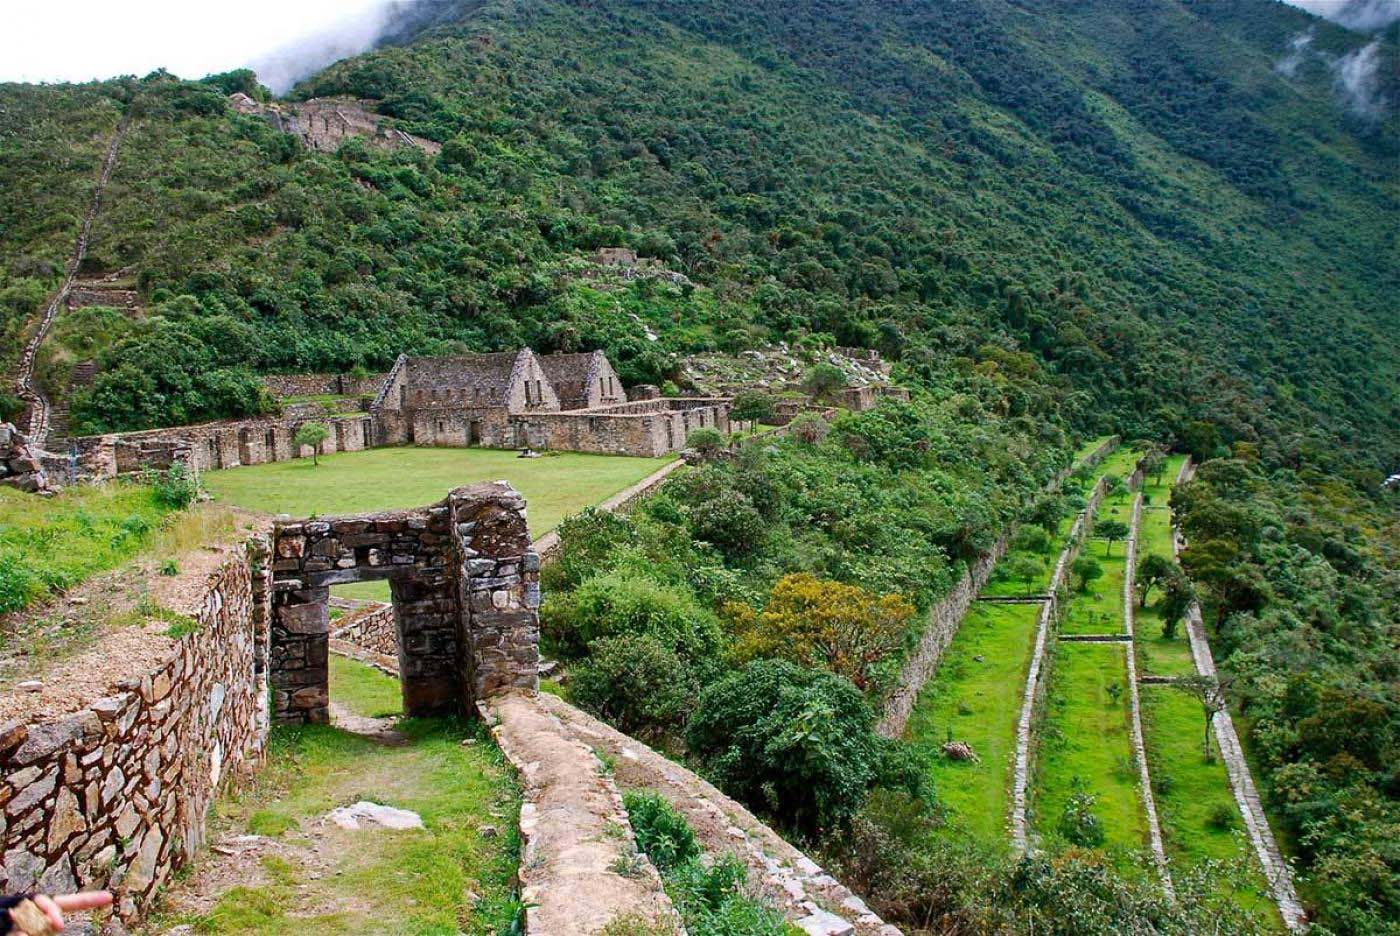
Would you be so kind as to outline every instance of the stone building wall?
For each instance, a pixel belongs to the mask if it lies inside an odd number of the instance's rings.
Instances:
[[[388,374],[381,373],[358,378],[347,374],[307,374],[267,375],[263,377],[263,384],[274,397],[281,398],[326,395],[353,396],[374,396],[379,390]]]
[[[689,400],[667,398],[633,402],[590,410],[559,413],[540,413],[513,417],[512,422],[522,430],[524,444],[536,449],[656,457],[682,450],[691,431],[700,428],[714,428],[727,433],[729,429],[729,405],[727,400],[696,399]]]
[[[261,536],[251,539],[245,553],[227,560],[209,579],[190,634],[176,642],[166,661],[148,675],[117,684],[115,693],[57,720],[0,724],[0,893],[110,888],[117,894],[116,914],[129,922],[144,913],[154,892],[204,843],[207,812],[219,790],[257,765],[266,741],[267,539]]]

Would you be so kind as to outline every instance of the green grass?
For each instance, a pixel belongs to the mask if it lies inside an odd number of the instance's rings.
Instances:
[[[1050,842],[1062,841],[1056,827],[1078,780],[1098,799],[1094,809],[1106,832],[1105,849],[1116,854],[1122,867],[1132,866],[1128,853],[1144,844],[1144,816],[1138,785],[1138,771],[1132,760],[1129,697],[1124,644],[1057,644],[1047,711],[1040,729],[1033,820],[1038,831]],[[1115,702],[1108,688],[1115,684],[1122,689]]]
[[[480,481],[507,480],[526,497],[532,537],[537,538],[553,530],[564,518],[609,498],[661,468],[669,460],[552,452],[538,459],[519,459],[514,451],[407,447],[378,449],[321,456],[319,465],[303,459],[204,473],[204,486],[220,501],[248,509],[297,517],[328,516],[422,506],[442,500],[451,489]],[[336,588],[338,596],[388,601],[389,589],[385,582],[365,582]]]
[[[1149,607],[1136,609],[1136,627],[1139,667],[1144,674],[1179,676],[1189,675],[1195,672],[1184,622],[1179,623],[1175,637],[1169,639],[1162,635],[1162,619],[1156,608],[1162,595],[1154,592],[1149,598]],[[1150,478],[1144,480],[1144,505],[1138,550],[1139,560],[1153,554],[1173,558],[1171,517],[1169,503],[1171,488],[1186,456],[1170,457],[1160,477],[1160,485]]]
[[[204,473],[201,480],[217,499],[241,507],[275,514],[286,513],[295,517],[328,516],[421,506],[440,501],[453,488],[481,481],[506,480],[518,488],[528,501],[531,534],[537,538],[554,529],[564,517],[604,500],[658,470],[668,460],[569,453],[552,454],[536,459],[519,459],[514,451],[434,448],[385,448],[322,456],[318,465],[304,459]]]
[[[335,807],[365,799],[419,812],[427,829],[401,832],[327,830],[320,844],[320,858],[332,867],[314,876],[299,863],[274,854],[264,858],[261,878],[225,892],[207,913],[158,919],[156,930],[190,922],[200,934],[294,934],[298,936],[384,932],[415,934],[495,934],[509,925],[517,910],[512,889],[519,852],[516,818],[519,799],[510,773],[484,729],[454,720],[406,720],[399,725],[409,742],[400,746],[384,745],[331,727],[277,728],[272,734],[268,761],[250,792],[218,803],[216,823],[220,833],[283,836],[288,843],[297,843],[313,821]],[[332,697],[364,716],[382,712],[391,700],[396,710],[396,681],[356,662],[338,661],[332,667]],[[487,836],[478,829],[490,825],[500,833]]]
[[[1072,464],[1076,467],[1080,465],[1091,455],[1107,442],[1110,437],[1106,435],[1089,440],[1075,452]]]
[[[944,657],[935,680],[920,695],[907,728],[940,802],[950,808],[953,828],[988,843],[1005,842],[1010,774],[1014,759],[1020,701],[1041,605],[1003,605],[979,603],[969,612]],[[940,752],[950,730],[955,739],[969,743],[980,758],[980,763],[950,761]]]
[[[70,588],[94,575],[123,564],[149,543],[170,510],[158,503],[150,488],[133,484],[118,483],[99,486],[72,487],[49,499],[0,487],[0,613],[23,608],[56,592]]]
[[[329,657],[329,681],[331,698],[356,714],[369,717],[381,717],[401,715],[403,711],[401,685],[398,680],[360,662],[333,654]]]

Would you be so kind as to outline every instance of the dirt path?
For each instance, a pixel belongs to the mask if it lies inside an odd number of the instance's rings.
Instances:
[[[49,434],[51,413],[49,401],[36,382],[34,376],[37,355],[73,285],[79,269],[86,256],[94,222],[100,209],[102,197],[110,180],[128,124],[124,117],[110,139],[90,205],[84,216],[73,253],[67,263],[64,282],[45,309],[38,327],[23,351],[17,369],[16,391],[19,398],[29,405],[30,419],[27,434],[35,449],[44,449]]]

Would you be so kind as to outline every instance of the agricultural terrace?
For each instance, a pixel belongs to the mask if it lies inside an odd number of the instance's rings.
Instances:
[[[940,800],[950,811],[951,827],[988,845],[1005,845],[1010,804],[1011,771],[1015,761],[1016,725],[1042,604],[978,601],[970,610],[944,655],[937,673],[919,695],[907,730]],[[1041,536],[1039,528],[1023,527],[1002,565],[1020,556],[1042,563],[1040,580],[1027,584],[1007,577],[993,578],[982,595],[990,597],[1045,593],[1056,559],[1064,546],[1077,514],[1073,511],[1059,522],[1057,536]],[[1089,471],[1089,482],[1071,479],[1066,488],[1091,487],[1103,473],[1122,469],[1123,459],[1117,453]],[[942,744],[951,739],[969,744],[978,760],[955,761],[943,753]],[[1076,465],[1107,441],[1099,438],[1082,449],[1076,456]]]

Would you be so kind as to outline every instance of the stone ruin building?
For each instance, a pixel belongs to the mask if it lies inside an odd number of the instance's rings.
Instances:
[[[197,472],[309,457],[313,453],[294,444],[297,431],[304,422],[319,421],[330,430],[318,454],[360,451],[377,447],[410,444],[431,446],[555,450],[652,457],[680,451],[694,428],[729,429],[728,397],[668,398],[643,387],[641,399],[632,401],[604,352],[540,355],[525,350],[444,357],[400,357],[388,374],[368,379],[323,374],[269,378],[269,386],[289,395],[354,397],[340,404],[290,403],[278,416],[216,422],[201,425],[73,438],[42,456],[43,467],[59,484],[114,477],[148,468],[164,469],[181,462]]]
[[[321,152],[334,152],[348,138],[362,138],[372,145],[386,148],[412,147],[434,156],[441,151],[441,144],[384,125],[384,118],[373,112],[373,102],[340,97],[318,98],[296,103],[264,104],[241,92],[229,96],[230,106],[239,113],[262,118],[278,130],[298,137],[308,148]]]

